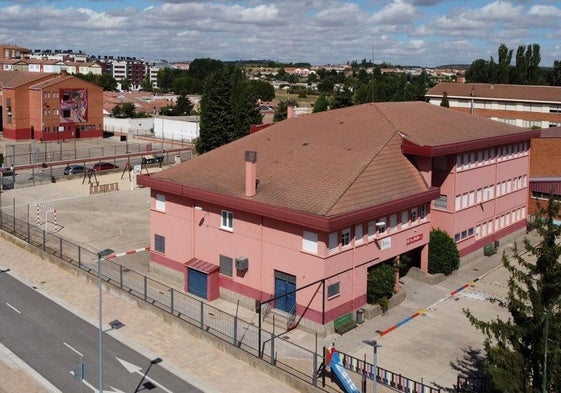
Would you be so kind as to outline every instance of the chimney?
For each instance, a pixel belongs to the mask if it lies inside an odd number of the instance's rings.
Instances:
[[[287,107],[287,119],[289,119],[295,117],[295,109],[293,105],[291,104],[290,103]]]
[[[255,196],[256,192],[257,182],[256,175],[256,171],[257,151],[245,151],[245,196],[250,197]]]

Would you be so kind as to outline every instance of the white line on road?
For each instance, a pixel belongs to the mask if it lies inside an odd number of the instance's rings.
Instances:
[[[76,353],[80,356],[83,357],[84,355],[70,345],[65,342],[63,342],[64,345]]]
[[[16,308],[10,304],[8,303],[5,304],[19,314],[21,314],[21,311],[20,311]]]

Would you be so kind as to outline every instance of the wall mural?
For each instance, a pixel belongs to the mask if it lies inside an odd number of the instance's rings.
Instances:
[[[87,89],[61,89],[59,93],[60,95],[60,117],[61,123],[81,123],[87,121],[87,110],[88,106],[87,93]]]

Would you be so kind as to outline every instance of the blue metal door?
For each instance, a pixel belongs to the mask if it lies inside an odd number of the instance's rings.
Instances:
[[[275,308],[288,313],[294,313],[296,304],[296,277],[292,275],[281,272],[275,271]]]
[[[194,295],[202,298],[207,299],[207,275],[197,270],[189,268],[188,271],[188,292]]]

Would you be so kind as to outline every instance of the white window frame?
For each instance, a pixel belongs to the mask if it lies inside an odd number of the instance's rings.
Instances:
[[[346,247],[351,245],[351,229],[349,228],[345,228],[341,230],[340,240],[341,244],[342,247]]]
[[[225,210],[221,210],[221,221],[220,228],[225,230],[232,231],[233,231],[233,212]]]
[[[303,229],[302,242],[302,247],[303,251],[304,251],[316,254],[318,253],[318,233],[310,231],[304,230]]]
[[[155,197],[155,209],[158,211],[165,212],[166,208],[166,201],[165,196],[166,195],[157,193]]]

